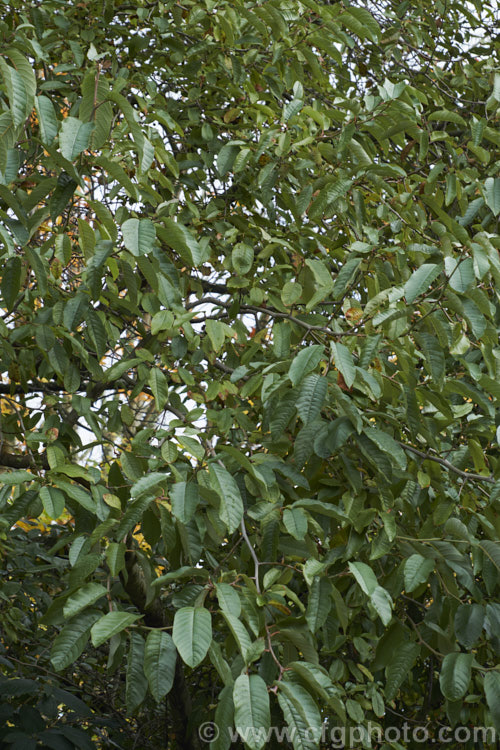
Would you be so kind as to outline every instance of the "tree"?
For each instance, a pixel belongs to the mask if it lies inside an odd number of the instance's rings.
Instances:
[[[499,334],[500,94],[494,2],[316,2],[312,0],[137,2],[21,3],[3,2],[0,104],[1,382],[0,515],[3,578],[0,590],[1,745],[7,748],[202,748],[215,721],[212,749],[278,747],[284,742],[267,728],[289,726],[293,748],[327,747],[335,729],[426,727],[435,739],[441,726],[500,726],[499,628]],[[375,740],[371,747],[396,747],[393,736]],[[421,747],[410,731],[405,747]]]

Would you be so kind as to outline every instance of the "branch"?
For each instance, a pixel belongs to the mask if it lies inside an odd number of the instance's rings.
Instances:
[[[33,462],[30,456],[26,454],[15,455],[3,452],[0,452],[0,466],[16,469],[25,469],[33,467]],[[46,454],[45,452],[41,454],[34,454],[35,459],[40,459],[42,467],[45,469],[50,469]]]
[[[242,535],[246,543],[251,555],[254,562],[255,570],[255,581],[257,593],[260,594],[261,592],[259,580],[259,566],[260,564],[254,549],[251,543],[246,530],[244,519],[242,517],[241,524],[241,529]]]
[[[467,480],[477,480],[486,482],[490,484],[495,484],[496,480],[492,475],[486,476],[475,473],[472,473],[464,471],[455,466],[445,459],[424,452],[402,442],[398,441],[399,445],[404,449],[419,456],[424,459],[433,461],[439,464]]]

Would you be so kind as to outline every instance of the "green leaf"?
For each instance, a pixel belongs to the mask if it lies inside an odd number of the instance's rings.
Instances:
[[[112,576],[117,576],[125,566],[125,559],[126,545],[122,542],[116,543],[110,542],[106,548],[105,554],[107,563],[109,567]]]
[[[50,518],[55,519],[59,518],[63,513],[65,505],[65,495],[59,490],[57,488],[45,486],[40,488],[40,496],[46,513]]]
[[[128,714],[133,714],[142,703],[146,696],[148,684],[144,671],[143,665],[145,664],[145,647],[144,640],[140,634],[132,631],[130,634],[130,643],[127,658],[126,685],[125,695]]]
[[[226,332],[224,324],[219,321],[211,320],[206,320],[206,331],[209,338],[213,346],[214,352],[219,352],[223,345],[225,340]]]
[[[379,43],[381,31],[379,25],[370,12],[363,8],[360,8],[350,5],[347,11],[339,16],[341,23],[358,35],[362,39],[369,38],[372,42]]]
[[[388,626],[392,618],[392,608],[393,604],[392,599],[387,590],[378,585],[370,595],[370,602],[379,616],[384,626]]]
[[[149,380],[149,384],[155,400],[155,406],[158,411],[162,411],[167,403],[168,397],[168,381],[163,371],[158,368],[153,368],[150,373]]]
[[[97,620],[101,617],[101,613],[95,610],[92,610],[82,613],[74,620],[63,627],[53,641],[50,658],[55,670],[58,671],[65,669],[78,659],[84,648],[87,642],[91,628]]]
[[[138,498],[145,494],[152,498],[156,497],[159,491],[160,485],[165,485],[167,481],[167,477],[166,474],[159,472],[153,472],[136,481],[131,488],[131,498]]]
[[[361,562],[357,563],[348,562],[348,566],[350,571],[354,576],[358,584],[366,595],[367,593],[370,597],[378,586],[377,578],[371,568],[366,564]]]
[[[455,614],[454,621],[455,632],[457,639],[465,648],[470,649],[476,644],[481,634],[485,617],[485,611],[482,605],[478,604],[460,604]]]
[[[294,98],[290,101],[285,103],[283,108],[282,121],[286,122],[299,113],[302,108],[304,104],[303,100]]]
[[[344,378],[347,388],[351,388],[354,382],[356,373],[353,357],[351,353],[347,347],[340,343],[330,342],[331,350],[334,363],[336,367],[340,372]]]
[[[438,122],[450,122],[465,128],[467,127],[466,121],[456,112],[443,109],[436,111],[432,112],[428,117],[428,121],[431,122],[437,121]]]
[[[114,611],[108,613],[100,618],[91,628],[91,637],[92,643],[96,648],[101,645],[107,640],[131,625],[142,616],[131,613]]]
[[[193,482],[178,482],[171,487],[170,492],[170,499],[172,506],[172,513],[180,522],[185,524],[189,523],[195,512],[199,502],[198,486]]]
[[[221,610],[225,619],[237,644],[244,661],[247,665],[252,654],[252,643],[245,625],[235,616],[231,613],[225,610]]]
[[[285,283],[281,291],[281,300],[285,306],[290,307],[294,305],[301,298],[303,290],[301,284],[295,281],[290,281]]]
[[[435,564],[433,558],[425,558],[419,554],[413,554],[405,561],[404,568],[404,582],[406,592],[411,593],[421,585],[427,581],[429,574],[433,571]]]
[[[172,639],[182,659],[188,666],[193,668],[202,662],[206,655],[212,639],[212,626],[210,613],[204,607],[184,607],[175,612]]]
[[[62,122],[59,134],[59,146],[62,156],[70,162],[74,161],[79,154],[88,148],[92,132],[94,127],[94,123],[90,122],[85,123],[73,117],[67,116]]]
[[[472,654],[454,652],[447,654],[444,658],[442,663],[439,681],[442,694],[449,700],[456,701],[462,699],[465,695],[469,686],[470,681],[473,656]]]
[[[246,275],[250,270],[253,264],[254,256],[254,251],[252,247],[243,243],[237,243],[233,248],[231,258],[232,256],[232,265],[239,275]]]
[[[220,518],[227,527],[229,533],[232,533],[239,525],[243,517],[244,508],[240,492],[238,486],[232,476],[228,473],[226,469],[217,463],[210,463],[209,470],[210,485],[220,498]]]
[[[163,219],[164,226],[158,225],[157,232],[160,239],[177,252],[178,252],[182,259],[191,266],[199,266],[206,260],[207,254],[206,250],[195,238],[189,229],[179,222],[174,221],[172,218]]]
[[[320,192],[313,202],[308,213],[309,219],[314,221],[320,219],[326,211],[338,201],[351,187],[352,183],[352,179],[341,179],[332,183],[326,185]]]
[[[385,696],[387,701],[392,701],[396,696],[399,689],[415,663],[420,651],[420,646],[413,642],[407,642],[399,645],[394,651],[387,670],[387,675],[385,691]]]
[[[53,480],[59,489],[63,490],[68,497],[75,501],[85,509],[91,513],[94,513],[96,509],[96,502],[90,494],[75,484],[65,481],[56,476]]]
[[[332,602],[331,593],[332,589],[330,581],[327,578],[316,576],[313,581],[309,594],[307,608],[305,617],[310,630],[313,634],[324,625],[332,606]]]
[[[483,540],[479,546],[487,557],[500,572],[500,543],[488,540]]]
[[[148,219],[140,219],[132,218],[125,221],[121,227],[122,234],[125,247],[136,257],[146,255],[152,251],[155,245],[156,237],[155,225]]]
[[[230,750],[233,740],[234,735],[233,731],[234,717],[233,688],[231,684],[226,684],[224,688],[220,691],[214,718],[214,724],[217,729],[215,733],[217,736],[210,742],[210,750]]]
[[[161,310],[153,316],[151,327],[151,331],[152,335],[156,335],[159,332],[163,330],[170,330],[174,325],[174,317],[173,313],[169,310]]]
[[[140,521],[153,500],[156,493],[146,492],[128,506],[119,523],[114,530],[115,539],[122,540]]]
[[[344,264],[340,270],[334,283],[334,286],[331,295],[335,301],[345,294],[347,288],[348,288],[359,268],[361,263],[361,258],[353,257],[355,258],[349,258]]]
[[[234,718],[236,729],[250,750],[259,750],[266,745],[267,738],[267,731],[270,726],[270,714],[269,697],[266,684],[260,676],[255,674],[250,675],[242,674],[235,680],[233,691],[233,697],[235,713]]]
[[[144,671],[148,681],[150,690],[156,701],[160,702],[163,697],[170,692],[174,680],[177,656],[177,652],[173,641],[171,637],[168,633],[160,631],[151,631],[148,636],[146,641],[144,659]]]
[[[44,96],[38,96],[35,100],[37,113],[39,121],[41,138],[42,142],[49,145],[52,143],[58,132],[58,122],[56,116],[54,107],[50,99]]]
[[[294,359],[288,371],[288,376],[295,387],[307,373],[314,369],[325,356],[323,347],[319,345],[313,345],[303,348]]]
[[[485,200],[487,205],[491,210],[495,217],[500,213],[500,178],[494,178],[490,177],[485,180],[484,187]]]
[[[500,731],[500,672],[496,671],[490,671],[485,674],[484,681],[484,687],[487,704],[495,727],[497,731]]]
[[[37,476],[27,471],[23,470],[16,470],[14,471],[6,471],[0,472],[0,484],[7,485],[18,485],[36,480],[38,480]]]
[[[445,269],[449,279],[449,284],[451,288],[460,293],[464,293],[475,283],[475,279],[472,258],[468,257],[464,259],[457,259],[449,256],[445,258]]]
[[[95,161],[96,164],[103,167],[103,169],[122,185],[130,196],[136,200],[138,195],[136,187],[122,166],[118,163],[101,155]]]
[[[308,691],[298,684],[282,680],[278,685],[278,699],[285,720],[293,737],[293,747],[297,750],[312,750],[318,747],[322,724],[318,706]]]
[[[99,584],[95,583],[88,583],[83,586],[67,599],[63,609],[65,618],[70,619],[92,605],[108,593],[106,588]]]
[[[298,411],[305,424],[309,423],[318,417],[324,402],[327,390],[327,379],[317,374],[311,374],[303,380],[296,405]]]
[[[214,585],[221,610],[230,614],[235,617],[239,617],[241,612],[241,601],[236,589],[232,586],[226,583],[219,583]]]
[[[288,533],[294,538],[301,541],[306,535],[308,527],[308,521],[307,516],[301,508],[285,508],[283,515],[283,522]]]
[[[87,316],[86,320],[91,339],[94,345],[95,351],[99,360],[103,357],[107,348],[107,341],[106,330],[99,314],[93,310],[87,311]]]
[[[425,358],[425,365],[426,369],[430,374],[434,381],[439,385],[443,383],[445,372],[445,357],[441,346],[437,338],[426,332],[422,332],[416,337],[419,345]]]
[[[28,93],[23,77],[18,70],[7,65],[3,59],[0,59],[0,70],[4,79],[13,120],[15,127],[19,126],[23,124],[28,116],[32,106],[30,100],[31,98]]]
[[[221,177],[231,171],[240,149],[240,145],[244,145],[244,141],[239,141],[235,142],[230,142],[225,144],[220,150],[217,156],[217,169]]]
[[[410,304],[414,302],[416,298],[420,296],[423,292],[427,291],[431,284],[441,272],[442,269],[440,265],[434,264],[423,264],[415,271],[412,274],[406,282],[404,286],[404,293],[407,303]]]
[[[8,259],[5,263],[2,270],[2,276],[0,284],[0,288],[7,310],[11,311],[16,301],[20,291],[22,271],[22,266],[21,259],[16,256]]]

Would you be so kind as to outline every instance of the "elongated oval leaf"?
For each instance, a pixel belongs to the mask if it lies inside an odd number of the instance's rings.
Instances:
[[[189,523],[195,512],[199,502],[199,497],[198,486],[193,482],[178,482],[171,487],[170,494],[170,498],[172,506],[172,513],[178,520],[185,524]]]
[[[413,554],[406,560],[404,568],[404,574],[405,590],[409,593],[413,592],[419,586],[427,581],[429,574],[434,568],[434,559],[425,558],[419,554]]]
[[[455,614],[454,623],[457,640],[466,648],[470,648],[476,644],[481,634],[485,617],[485,611],[482,605],[478,604],[461,604],[458,608]]]
[[[451,701],[458,701],[464,697],[469,686],[473,656],[472,654],[454,652],[446,655],[442,663],[439,681],[442,694]]]
[[[255,674],[249,675],[243,674],[236,679],[233,690],[234,712],[235,727],[247,746],[252,750],[259,750],[267,743],[267,731],[270,725],[270,714],[269,697],[266,684],[260,676]]]
[[[209,468],[210,484],[220,498],[220,517],[227,527],[230,534],[237,528],[241,521],[244,512],[243,503],[238,486],[233,478],[225,468],[216,463],[212,463]]]
[[[173,219],[168,218],[163,220],[164,226],[159,225],[157,229],[160,239],[177,252],[178,252],[182,259],[191,266],[198,266],[202,264],[206,257],[206,252],[199,243],[189,229],[179,222],[174,221]]]
[[[398,645],[391,657],[389,666],[387,668],[387,677],[385,689],[385,695],[387,700],[393,700],[409,672],[412,668],[420,652],[420,646],[413,642],[407,642],[402,644]]]
[[[154,248],[156,237],[155,225],[148,219],[140,219],[132,218],[125,221],[122,225],[121,229],[125,246],[133,255],[137,257],[148,254]]]
[[[35,98],[36,108],[40,125],[41,139],[44,143],[50,145],[56,136],[58,131],[58,124],[53,104],[50,99],[45,96],[39,96]]]
[[[69,161],[73,161],[80,153],[88,148],[92,131],[95,125],[91,122],[84,123],[80,120],[70,116],[63,120],[59,134],[59,145],[62,156]]]
[[[404,286],[404,293],[407,303],[411,303],[419,296],[428,289],[430,285],[437,277],[441,271],[441,266],[436,264],[423,264],[416,270],[412,274]]]
[[[357,563],[349,562],[349,569],[354,576],[357,582],[365,594],[371,595],[378,585],[377,579],[372,569],[366,564],[361,562]]]
[[[496,671],[488,671],[484,678],[484,687],[487,704],[497,732],[500,731],[500,672]]]
[[[183,607],[176,612],[174,619],[173,631],[172,635],[173,641],[181,657],[186,664],[191,667],[195,667],[202,662],[206,655],[212,639],[212,626],[210,613],[204,607]]]
[[[282,680],[278,686],[278,700],[283,712],[286,723],[295,730],[293,737],[293,746],[299,750],[311,750],[318,747],[322,724],[319,710],[316,702],[308,691],[302,685]]]
[[[237,591],[234,587],[226,583],[217,583],[215,587],[220,608],[224,611],[227,612],[235,617],[239,617],[241,612],[241,601]]]
[[[140,633],[136,632],[131,632],[129,650],[127,656],[126,687],[125,694],[127,709],[130,714],[133,714],[143,701],[146,696],[148,684],[143,666],[145,662],[145,647],[144,640]]]
[[[64,606],[64,616],[68,619],[74,616],[96,602],[103,596],[105,596],[107,592],[106,588],[97,583],[88,583],[76,591],[72,596],[68,598]]]
[[[92,626],[91,633],[91,638],[92,642],[95,647],[99,646],[114,635],[122,631],[140,618],[142,616],[131,613],[114,611],[105,615]]]
[[[325,355],[323,347],[318,345],[314,345],[303,348],[294,359],[288,371],[288,375],[293,385],[297,385],[307,373],[314,369]]]
[[[97,620],[101,618],[101,613],[96,610],[88,610],[87,612],[83,612],[63,628],[55,638],[52,646],[50,659],[54,667],[58,671],[64,669],[72,664],[80,655],[84,648],[89,636],[91,628]]]
[[[305,617],[311,632],[314,633],[324,624],[332,606],[333,601],[331,595],[332,591],[332,587],[330,582],[327,578],[316,576],[313,581],[309,595],[306,613]]]
[[[161,631],[151,631],[148,636],[146,641],[144,659],[144,671],[148,680],[149,685],[152,695],[158,703],[172,688],[175,672],[177,653],[174,643],[171,637],[168,633]]]
[[[296,406],[299,413],[302,419],[306,424],[317,418],[321,410],[327,391],[327,379],[317,374],[311,374],[305,378],[302,384]]]

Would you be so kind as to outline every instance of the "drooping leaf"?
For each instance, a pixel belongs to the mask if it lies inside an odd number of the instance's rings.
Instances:
[[[175,613],[173,629],[172,635],[173,641],[181,657],[186,664],[191,667],[195,667],[202,662],[206,655],[212,639],[212,626],[210,613],[204,607],[183,607]]]
[[[442,663],[439,681],[442,694],[450,700],[455,701],[462,699],[465,695],[469,685],[471,674],[473,655],[464,653],[455,652],[446,655]]]
[[[270,725],[270,716],[269,697],[266,684],[260,676],[255,674],[250,675],[242,674],[235,681],[233,690],[234,714],[235,727],[247,746],[252,750],[259,750],[266,745],[267,731]]]
[[[62,156],[70,162],[74,161],[79,154],[88,148],[92,131],[95,125],[91,122],[85,123],[74,117],[69,116],[62,122],[59,134],[59,146]]]
[[[404,574],[405,590],[410,593],[427,581],[429,575],[434,568],[434,560],[429,558],[425,558],[419,554],[413,554],[405,561],[404,568]]]
[[[145,662],[145,645],[143,637],[140,633],[132,631],[130,634],[130,640],[127,658],[126,685],[125,695],[128,713],[133,714],[141,704],[146,696],[148,684],[144,670]]]
[[[155,245],[156,235],[154,223],[147,219],[140,219],[132,218],[126,220],[122,225],[121,229],[125,246],[134,256],[138,257],[150,253]]]
[[[211,486],[220,498],[220,515],[221,519],[226,525],[229,533],[232,533],[239,525],[243,516],[243,503],[238,486],[233,478],[224,467],[216,463],[211,463],[209,469],[210,482]]]
[[[163,631],[151,631],[146,640],[144,656],[144,672],[147,678],[150,690],[157,703],[171,690],[173,684],[177,657],[177,652],[171,636],[167,633]]]

